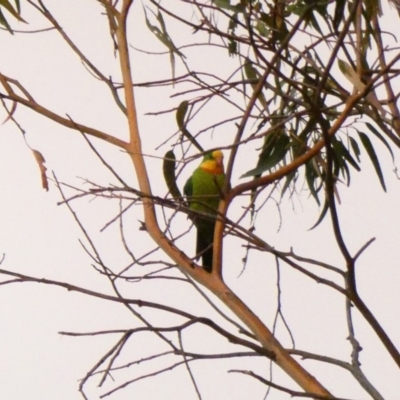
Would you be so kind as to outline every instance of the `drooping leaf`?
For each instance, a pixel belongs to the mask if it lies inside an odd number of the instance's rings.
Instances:
[[[6,29],[12,34],[14,34],[13,29],[12,31],[11,27],[5,18],[1,9],[0,7],[0,24],[4,26],[5,26]]]
[[[0,7],[2,8],[4,7],[7,11],[13,15],[13,17],[17,19],[18,21],[26,23],[26,22],[20,15],[20,7],[19,0],[16,0],[16,10],[14,7],[10,2],[9,0],[0,0]]]
[[[238,49],[237,42],[233,40],[230,39],[228,43],[228,52],[230,56],[232,56],[237,55],[238,51]]]
[[[144,6],[144,12],[146,24],[150,31],[168,48],[170,56],[170,60],[172,72],[172,77],[175,78],[175,59],[174,54],[176,54],[183,58],[186,57],[178,49],[174,44],[166,30],[166,26],[163,19],[161,12],[159,10],[156,16],[153,11],[150,10],[156,17],[160,25],[161,29],[151,23],[147,15],[146,9]]]
[[[335,155],[338,159],[342,161],[342,165],[344,165],[346,160],[358,171],[362,171],[358,164],[356,160],[354,159],[349,151],[346,147],[342,142],[342,141],[335,138],[335,139],[332,140],[332,144],[335,154]]]
[[[188,110],[188,105],[189,105],[188,101],[184,100],[179,105],[176,114],[176,119],[178,126],[181,131],[185,129],[186,129],[185,118],[186,114]]]
[[[156,26],[151,24],[150,20],[148,19],[146,10],[144,7],[144,9],[146,24],[150,30],[168,49],[172,52],[182,57],[185,57],[178,49],[174,44],[171,39],[166,30],[166,27],[161,13],[159,11],[156,17],[160,24],[161,28],[161,30]]]
[[[317,178],[320,178],[319,177],[316,172],[313,159],[305,164],[305,175],[307,184],[311,194],[313,198],[314,198],[318,205],[320,205],[319,196],[318,198],[318,193],[320,189],[317,185]]]
[[[187,113],[189,104],[188,101],[184,100],[179,105],[177,109],[176,116],[176,118],[177,124],[182,134],[201,152],[205,151],[202,147],[188,130],[187,127],[187,122],[185,121],[185,117]]]
[[[258,20],[255,27],[259,34],[264,37],[268,37],[270,33],[270,31],[264,22]]]
[[[360,162],[360,156],[361,152],[357,142],[354,138],[350,137],[349,138],[350,144],[356,157],[358,162]]]
[[[162,38],[163,38],[162,42],[167,46],[170,51],[170,60],[172,71],[173,78],[175,78],[175,60],[174,53],[179,55],[179,56],[183,58],[185,57],[177,48],[172,41],[168,33],[167,32],[166,26],[162,15],[160,11],[158,11],[157,18],[160,24],[162,32]]]
[[[293,180],[296,181],[296,176],[298,175],[298,171],[296,170],[293,171],[287,175],[282,189],[281,192],[282,199],[286,191],[290,186]]]
[[[347,0],[336,0],[335,12],[334,13],[333,24],[335,31],[336,34],[338,34],[340,23],[343,22],[344,18],[344,12],[346,1]]]
[[[270,37],[272,45],[283,41],[286,37],[289,31],[288,30],[284,16],[287,11],[285,10],[287,5],[283,2],[279,1],[275,1],[274,6],[270,9],[268,13],[260,12],[260,17],[257,21],[256,28],[262,36]]]
[[[306,22],[311,24],[318,32],[318,33],[322,35],[322,31],[314,14],[311,10],[308,12],[308,16],[305,19]]]
[[[46,171],[47,169],[45,165],[45,160],[42,154],[38,151],[34,149],[31,149],[33,153],[35,159],[39,167],[41,175],[42,187],[47,191],[49,190],[48,179],[47,181]]]
[[[314,13],[317,12],[321,15],[324,20],[328,19],[327,18],[327,8],[328,2],[317,2],[314,0],[305,0],[296,2],[294,6],[289,9],[299,16],[302,16],[306,26],[311,25],[315,29],[322,35],[322,31],[318,23],[318,21]]]
[[[260,78],[260,76],[257,70],[253,65],[251,61],[246,57],[243,67],[245,74],[246,78],[254,82],[250,84],[254,91],[258,85],[258,82]],[[261,90],[257,97],[258,101],[259,100],[265,110],[267,107],[267,103],[264,95],[262,91]]]
[[[163,172],[164,178],[170,193],[174,199],[182,201],[182,195],[177,185],[175,172],[176,166],[176,159],[173,151],[171,150],[165,154],[163,162]]]
[[[381,0],[370,0],[365,2],[365,11],[368,21],[372,21],[374,17],[378,16],[382,16],[382,15]]]
[[[254,67],[251,61],[246,57],[245,60],[245,62],[243,66],[245,73],[247,79],[255,80],[259,79],[259,75],[257,70]]]
[[[383,189],[386,193],[386,186],[384,180],[383,174],[380,165],[379,160],[377,156],[373,146],[368,136],[362,132],[358,131],[357,131],[360,137],[362,143],[367,152],[368,155],[373,165],[380,182]]]
[[[319,217],[315,224],[308,230],[312,230],[316,228],[323,220],[326,215],[329,208],[328,206],[328,202],[329,201],[325,200],[324,205],[322,209]]]
[[[238,48],[238,44],[236,40],[234,39],[235,35],[235,31],[238,25],[238,18],[237,13],[234,13],[231,17],[228,26],[228,32],[229,36],[228,41],[228,52],[229,56],[232,56],[237,54]]]
[[[394,161],[394,155],[392,150],[390,146],[386,140],[385,139],[373,125],[367,122],[366,121],[366,125],[370,130],[385,146],[388,150],[391,155],[392,159],[393,163]]]
[[[341,169],[342,175],[345,180],[345,181],[348,187],[350,185],[351,177],[350,171],[347,163],[344,163]],[[336,186],[335,187],[336,189]]]

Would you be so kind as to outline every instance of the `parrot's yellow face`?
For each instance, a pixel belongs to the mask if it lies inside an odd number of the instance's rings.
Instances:
[[[222,151],[218,150],[216,150],[211,153],[205,157],[205,160],[201,163],[200,168],[204,171],[208,173],[216,175],[225,173],[224,172],[223,157],[224,157]]]

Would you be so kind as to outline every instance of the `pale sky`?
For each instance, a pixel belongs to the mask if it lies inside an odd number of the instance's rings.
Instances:
[[[78,390],[79,381],[117,341],[117,335],[78,337],[61,336],[58,332],[90,332],[138,327],[138,322],[124,306],[43,284],[25,283],[0,286],[0,400],[73,400],[82,398]],[[6,254],[1,268],[37,277],[63,281],[103,293],[113,294],[108,281],[91,267],[92,261],[78,241],[88,244],[65,205],[57,206],[61,195],[51,181],[49,193],[42,190],[39,169],[23,136],[10,121],[0,126],[0,179],[2,190],[0,213],[0,254]],[[341,225],[350,250],[354,255],[372,236],[377,239],[360,258],[357,273],[360,293],[394,342],[399,345],[400,336],[398,283],[400,278],[398,240],[400,184],[387,151],[378,145],[388,191],[383,193],[369,160],[363,156],[361,173],[353,175],[351,189],[339,185]],[[122,138],[127,139],[127,123],[105,87],[93,78],[75,55],[70,52],[56,32],[11,35],[2,30],[0,71],[22,82],[35,99],[53,111]],[[348,334],[344,322],[344,298],[282,265],[281,269],[282,303],[285,317],[295,334],[297,348],[350,361],[351,348],[346,339]],[[89,187],[85,180],[105,185],[118,183],[91,151],[80,134],[61,127],[19,106],[15,116],[26,133],[26,142],[45,156],[49,178],[54,172],[60,181],[76,186]],[[339,267],[344,266],[332,237],[328,218],[315,231],[308,231],[318,217],[319,211],[314,202],[306,195],[281,205],[282,222],[275,203],[269,202],[257,223],[258,232],[263,232],[266,241],[281,250],[289,251],[291,247],[302,256],[315,257]],[[241,275],[244,251],[238,239],[225,240],[224,276],[231,288],[271,327],[276,308],[276,269],[273,257],[251,252],[247,270]],[[114,57],[106,20],[97,1],[54,0],[44,2],[91,61],[100,67],[105,76],[113,75],[118,79],[118,63]],[[266,387],[249,377],[226,372],[231,369],[247,369],[264,375],[269,367],[268,360],[240,359],[223,361],[196,361],[191,366],[204,399],[263,400]],[[176,107],[185,97],[170,98],[178,89],[139,89],[136,93],[145,153],[162,157],[171,144],[155,149],[177,130],[174,114],[149,117],[145,113]],[[121,243],[117,223],[100,233],[101,229],[118,214],[118,202],[86,197],[73,203],[105,259],[118,271],[130,262]],[[361,359],[364,372],[387,400],[397,400],[400,389],[397,369],[364,321],[355,316],[357,335],[363,348]],[[216,316],[199,294],[176,282],[142,282],[121,287],[126,296],[177,306],[202,316]],[[197,399],[186,369],[180,367],[174,371],[135,383],[109,397],[114,400],[135,399]],[[369,398],[347,373],[336,367],[306,361],[303,365],[337,396],[361,400]],[[148,55],[132,50],[134,82],[140,82],[171,77],[168,55]],[[165,50],[144,25],[141,2],[135,2],[129,32],[131,45],[159,53]],[[92,400],[125,381],[166,363],[155,361],[148,365],[133,366],[98,388],[99,379],[93,378],[88,382],[85,394]],[[136,256],[156,247],[140,229],[140,206],[134,206],[124,225]],[[129,159],[122,152],[94,139],[98,150],[128,183],[135,187],[136,181]],[[148,356],[148,349],[164,351],[158,340],[140,334],[130,341],[121,357],[120,364]],[[229,350],[228,344],[220,339],[210,340],[209,329],[194,329],[185,339],[185,344],[205,353]],[[147,158],[155,195],[164,196],[167,191],[161,174],[161,159]],[[23,1],[23,16],[30,25],[14,24],[15,29],[32,30],[48,27]],[[256,162],[257,152],[250,146],[242,152],[243,168],[235,167],[233,183]],[[233,124],[206,136],[211,148],[223,144]],[[216,63],[215,56],[198,49],[187,49],[198,63]],[[180,243],[190,255],[194,250],[194,230]],[[154,312],[154,325],[168,326],[171,322],[170,317]],[[196,164],[197,160],[184,170],[179,183],[181,188]],[[280,341],[287,346],[291,345],[288,335],[280,323]],[[397,14],[390,8],[387,24],[399,22]],[[291,397],[275,390],[269,398],[279,400]],[[180,217],[181,231],[191,226],[188,219]],[[224,68],[234,68],[238,60],[225,60]],[[179,28],[172,24],[171,35],[179,38]],[[274,367],[274,378],[283,373]],[[7,117],[2,110],[1,121]],[[218,116],[219,108],[210,119]]]

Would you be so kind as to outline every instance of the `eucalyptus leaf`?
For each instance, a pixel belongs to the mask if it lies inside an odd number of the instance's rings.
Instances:
[[[320,205],[319,197],[318,196],[318,191],[320,191],[316,189],[316,180],[318,177],[316,173],[315,168],[312,160],[305,164],[305,175],[307,184],[311,194],[313,198],[314,198],[318,205]]]
[[[332,140],[332,145],[335,152],[335,156],[337,156],[342,162],[341,166],[342,165],[344,165],[346,159],[357,171],[361,171],[361,169],[358,164],[344,144],[343,144],[341,140]]]
[[[326,200],[320,214],[318,219],[314,225],[310,228],[309,229],[309,230],[313,230],[314,229],[322,222],[326,215],[329,208],[328,203],[328,201]]]
[[[259,79],[260,79],[260,75],[257,70],[253,65],[251,61],[246,57],[243,67],[245,74],[246,78],[252,81],[253,81],[257,83],[250,83],[254,91],[257,88]],[[257,97],[264,109],[268,108],[267,107],[267,103],[264,95],[261,90]]]
[[[366,125],[369,129],[385,146],[388,150],[391,155],[392,159],[393,163],[394,161],[394,154],[389,144],[385,139],[373,125],[367,122],[366,121]]]
[[[360,158],[361,152],[357,142],[354,138],[350,137],[349,138],[350,144],[356,157],[358,162],[360,162]]]
[[[6,27],[7,30],[12,34],[14,34],[13,29],[12,31],[11,27],[5,18],[1,9],[0,7],[0,24]]]
[[[189,105],[188,101],[184,100],[179,105],[177,109],[176,116],[176,118],[177,124],[182,134],[201,152],[205,151],[204,150],[194,137],[188,130],[187,127],[187,123],[185,120]]]
[[[373,165],[380,182],[383,189],[386,193],[386,186],[384,180],[383,174],[380,165],[379,160],[377,156],[373,146],[368,136],[362,132],[358,131],[361,141],[363,145],[366,150],[369,157]]]
[[[336,34],[338,34],[339,27],[341,22],[343,22],[344,18],[344,12],[346,1],[347,0],[336,0],[335,12],[334,13],[333,24]]]
[[[163,162],[163,173],[165,181],[170,192],[174,199],[182,200],[182,195],[177,185],[176,180],[175,170],[176,166],[176,160],[174,152],[171,150],[165,154]]]
[[[0,0],[0,7],[3,7],[15,17],[18,21],[26,23],[26,22],[20,15],[20,6],[19,1],[16,1],[16,5],[17,9],[16,10],[12,4],[11,4],[9,0]]]
[[[183,58],[186,57],[178,49],[174,44],[167,32],[166,27],[160,10],[156,16],[156,17],[160,25],[161,29],[155,25],[151,23],[147,15],[146,9],[144,6],[144,12],[146,24],[150,31],[167,47],[169,51],[172,74],[173,80],[175,77],[175,59],[174,54],[176,54]],[[154,13],[150,10],[154,15]]]

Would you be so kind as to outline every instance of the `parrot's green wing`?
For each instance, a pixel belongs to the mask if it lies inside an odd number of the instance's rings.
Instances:
[[[206,271],[211,272],[213,260],[213,243],[215,223],[215,218],[217,213],[221,192],[225,178],[222,161],[222,152],[218,151],[213,151],[205,154],[204,158],[201,164],[187,181],[184,187],[184,193],[189,204],[190,209],[198,213],[193,215],[193,220],[197,230],[197,237],[196,252],[197,256],[201,256],[203,267]],[[209,217],[200,215],[209,213]]]
[[[183,190],[184,194],[188,199],[189,202],[191,195],[192,197],[193,190],[192,175],[186,182]]]

